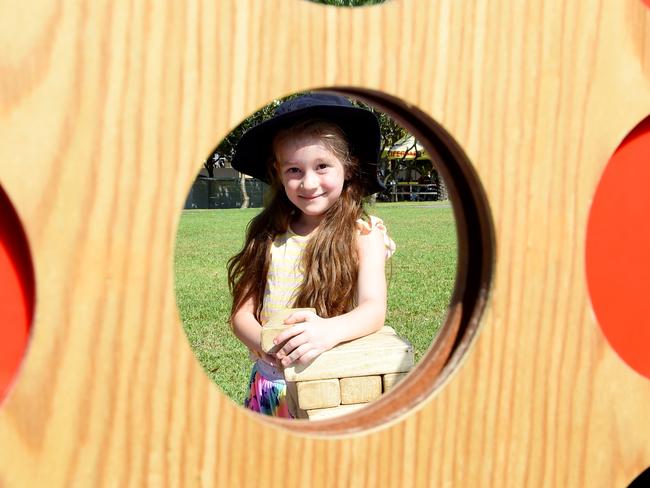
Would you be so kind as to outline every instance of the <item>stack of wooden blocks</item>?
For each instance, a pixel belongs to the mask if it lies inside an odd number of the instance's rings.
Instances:
[[[308,365],[291,365],[284,370],[289,395],[294,403],[298,418],[314,420],[330,418],[351,412],[378,398],[390,389],[407,374],[414,364],[413,349],[410,343],[399,337],[391,327],[384,326],[380,331],[355,340],[340,344],[319,356]],[[272,342],[278,334],[291,326],[283,325],[284,318],[281,317],[265,325],[262,330],[262,350],[272,353],[278,350],[282,345],[276,346]]]

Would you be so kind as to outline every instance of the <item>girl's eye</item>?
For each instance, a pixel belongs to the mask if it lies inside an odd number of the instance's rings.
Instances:
[[[300,169],[296,167],[289,167],[288,169],[287,167],[286,173],[291,174],[298,174],[300,171]]]
[[[328,168],[329,166],[329,165],[325,163],[322,163],[318,165],[317,169],[320,170],[324,170]]]

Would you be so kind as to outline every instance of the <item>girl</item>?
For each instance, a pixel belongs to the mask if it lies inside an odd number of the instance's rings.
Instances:
[[[294,363],[305,364],[336,345],[374,332],[383,326],[386,310],[385,260],[394,252],[394,244],[388,237],[380,219],[366,216],[362,197],[384,189],[376,174],[380,137],[378,121],[372,112],[354,106],[344,97],[322,93],[303,95],[280,104],[273,117],[245,133],[238,144],[232,164],[238,171],[261,179],[271,185],[272,197],[266,208],[249,223],[244,247],[228,263],[229,283],[233,298],[231,322],[235,334],[251,351],[257,360],[252,369],[246,407],[265,414],[290,418],[296,416],[295,405],[288,399],[282,368]],[[316,312],[303,311],[292,313],[284,324],[295,324],[277,337],[276,343],[288,342],[274,355],[268,355],[260,349],[261,328],[273,313],[288,307],[312,307]]]

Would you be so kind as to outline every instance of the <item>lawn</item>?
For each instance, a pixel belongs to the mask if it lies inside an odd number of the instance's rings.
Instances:
[[[241,248],[246,224],[260,209],[226,209],[220,210],[184,210],[181,218],[177,237],[175,258],[176,292],[181,319],[192,348],[206,372],[230,398],[239,403],[243,399],[251,366],[246,348],[234,337],[227,322],[230,306],[226,269],[227,260]],[[397,252],[387,264],[388,287],[388,310],[386,323],[414,345],[416,361],[426,352],[444,318],[455,280],[457,252],[455,224],[451,207],[448,202],[395,203],[381,203],[369,208],[370,213],[383,219],[391,236],[397,245]]]

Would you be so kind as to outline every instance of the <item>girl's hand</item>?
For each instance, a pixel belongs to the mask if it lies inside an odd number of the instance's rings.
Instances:
[[[284,331],[275,338],[274,343],[279,344],[286,343],[275,355],[284,367],[288,366],[293,363],[308,364],[322,353],[330,349],[335,345],[332,332],[326,323],[328,319],[323,319],[313,312],[309,311],[294,312],[285,320],[285,324],[297,324]]]

